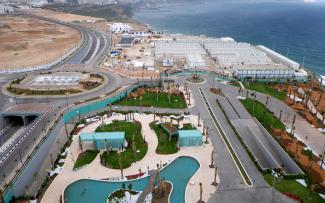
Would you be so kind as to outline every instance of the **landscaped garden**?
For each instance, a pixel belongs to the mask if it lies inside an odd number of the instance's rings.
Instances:
[[[269,84],[265,83],[260,83],[256,82],[252,83],[248,82],[244,82],[243,84],[245,87],[245,88],[258,92],[266,94],[274,97],[282,101],[285,100],[286,96],[286,93],[281,91],[280,91],[273,86]]]
[[[125,131],[125,138],[128,144],[128,147],[124,149],[120,154],[116,151],[105,151],[101,156],[101,160],[104,165],[111,168],[116,169],[120,169],[120,163],[122,168],[126,168],[131,166],[131,164],[143,158],[147,152],[148,148],[147,144],[144,140],[141,133],[141,124],[138,122],[114,121],[113,123],[98,127],[95,132],[108,132]]]
[[[116,105],[127,106],[137,106],[150,107],[171,108],[182,109],[187,108],[187,106],[184,95],[182,94],[177,94],[173,93],[169,94],[164,92],[150,91],[146,89],[142,89],[132,93],[127,97],[120,101],[116,103]]]
[[[322,202],[321,198],[314,192],[310,189],[310,185],[316,185],[320,184],[324,181],[325,175],[324,169],[323,171],[317,162],[321,160],[314,155],[313,155],[311,151],[305,150],[307,148],[303,142],[299,141],[289,133],[285,131],[285,125],[271,112],[267,109],[265,105],[252,99],[247,99],[245,100],[241,100],[242,103],[252,116],[255,116],[259,122],[263,125],[278,142],[298,164],[306,173],[307,177],[305,179],[309,186],[305,187],[300,184],[294,179],[282,179],[279,183],[275,184],[275,188],[281,192],[287,192],[289,196],[296,196],[305,202]],[[273,176],[270,174],[265,174],[264,177],[270,185],[273,185]],[[312,192],[312,200],[314,201],[309,201],[308,198]],[[318,190],[317,187],[314,189]]]
[[[257,118],[266,129],[269,130],[272,128],[283,130],[285,129],[285,125],[280,121],[279,121],[277,117],[276,118],[272,112],[271,112],[261,103],[252,99],[246,98],[248,99],[242,100],[241,101],[241,102],[251,115]]]
[[[91,163],[96,157],[99,152],[100,151],[94,150],[87,150],[85,151],[80,153],[74,165],[74,169],[76,169],[84,166]]]
[[[271,186],[273,185],[273,181],[275,180],[274,187],[279,191],[293,198],[296,197],[303,201],[304,202],[314,202],[312,203],[324,202],[324,201],[316,192],[312,192],[309,188],[307,188],[296,181],[297,180],[291,179],[280,179],[276,178],[274,179],[273,175],[269,174],[264,174],[264,178]]]
[[[165,130],[159,125],[161,124],[157,124],[153,122],[151,124],[150,122],[150,127],[154,130],[157,136],[158,140],[158,145],[156,151],[157,154],[172,154],[177,153],[178,149],[177,148],[177,138],[178,137],[174,136],[169,137],[169,136]]]

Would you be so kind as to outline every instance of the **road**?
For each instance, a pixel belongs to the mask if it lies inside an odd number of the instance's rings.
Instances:
[[[111,44],[110,37],[105,34],[76,25],[68,24],[45,18],[32,15],[29,16],[72,27],[78,30],[83,34],[85,41],[81,49],[59,65],[53,68],[53,70],[66,70],[65,65],[87,63],[83,65],[83,70],[71,68],[72,70],[81,71],[86,70],[97,73],[101,73],[107,77],[109,81],[107,85],[98,89],[95,91],[79,96],[72,96],[65,98],[46,98],[17,98],[10,97],[0,92],[0,101],[1,111],[14,104],[37,103],[48,103],[52,105],[52,110],[40,123],[38,127],[33,128],[31,132],[25,140],[12,153],[11,157],[4,162],[0,166],[1,175],[0,179],[1,186],[10,181],[15,175],[17,171],[32,152],[37,143],[42,140],[44,133],[44,129],[48,129],[50,124],[62,109],[71,104],[77,102],[91,98],[98,97],[113,90],[122,85],[127,85],[133,81],[123,79],[108,72],[97,68],[97,65],[106,52],[110,49]],[[42,149],[42,153],[44,154],[43,159],[39,159],[37,165],[39,170],[43,165],[44,160],[53,149],[52,149],[58,135],[54,135],[46,145],[47,147]],[[25,74],[20,74],[0,76],[0,85],[3,86],[10,81],[25,75]],[[31,180],[30,179],[25,181],[24,185],[29,185]],[[31,174],[30,172],[30,177],[38,169],[36,167]],[[36,71],[32,73],[37,74],[42,71]],[[5,126],[1,126],[2,130]],[[13,129],[9,129],[11,132]],[[47,168],[51,168],[48,165]]]
[[[196,104],[185,111],[195,115],[200,113],[205,125],[209,127],[210,138],[214,146],[214,160],[217,165],[221,182],[216,193],[212,194],[208,202],[291,202],[291,200],[279,193],[273,191],[264,179],[246,152],[244,148],[238,139],[225,116],[216,102],[217,96],[211,93],[209,89],[214,83],[222,87],[221,83],[214,82],[210,77],[203,76],[206,82],[202,84],[188,84]],[[63,63],[54,69],[57,70],[65,70],[64,64],[84,64],[84,70],[88,70],[97,73],[103,74],[109,79],[109,83],[105,86],[95,91],[79,96],[72,96],[68,98],[11,98],[1,93],[0,105],[2,106],[2,110],[8,106],[17,103],[25,103],[48,102],[53,106],[52,110],[44,121],[44,127],[37,127],[17,150],[14,154],[4,165],[0,167],[2,184],[10,177],[6,174],[13,174],[15,170],[19,168],[21,164],[28,156],[44,134],[44,129],[48,128],[50,123],[58,116],[59,111],[72,103],[100,96],[121,86],[132,84],[135,80],[124,78],[111,73],[105,70],[98,69],[97,66],[103,55],[109,50],[111,45],[110,38],[104,34],[75,25],[73,26],[82,32],[85,38],[85,43],[81,49]],[[64,124],[60,121],[53,130],[48,139],[41,145],[36,154],[33,154],[35,157],[24,171],[24,175],[20,178],[14,193],[19,195],[25,191],[25,185],[32,185],[34,172],[42,176],[47,173],[39,170],[50,168],[49,154],[56,152],[60,147],[60,143],[56,147],[57,140],[65,136],[63,130]],[[246,185],[217,128],[197,87],[202,88],[214,114],[220,123],[225,133],[227,138],[232,145],[239,159],[247,174],[252,182],[252,186]],[[250,116],[236,103],[235,109],[240,112],[232,111],[231,115],[236,119]],[[9,81],[22,75],[15,75],[7,78],[3,77],[0,78],[0,84],[3,85]],[[176,81],[183,87],[186,76],[177,76]],[[167,112],[171,111],[175,113],[182,110],[156,109],[148,108],[145,110],[150,110]],[[231,89],[232,93],[238,90]],[[20,162],[20,154],[22,157],[22,162]]]

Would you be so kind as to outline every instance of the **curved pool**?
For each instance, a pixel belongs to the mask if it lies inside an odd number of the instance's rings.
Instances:
[[[144,178],[135,180],[119,182],[104,181],[98,180],[84,179],[78,180],[70,184],[65,188],[63,196],[65,203],[87,203],[91,202],[102,203],[106,203],[107,197],[113,192],[121,188],[124,182],[126,187],[132,182],[132,189],[138,191],[144,190],[147,186],[149,181],[149,177]],[[161,178],[165,178],[166,181],[172,182],[173,186],[173,190],[170,197],[170,203],[185,203],[185,192],[187,184],[190,179],[195,173],[199,169],[200,165],[198,161],[191,157],[183,156],[177,158],[164,168],[161,171]]]

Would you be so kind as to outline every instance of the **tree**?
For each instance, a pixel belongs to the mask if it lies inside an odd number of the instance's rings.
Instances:
[[[2,195],[4,195],[2,190],[0,188],[0,202],[3,203],[4,201],[4,196]]]
[[[119,165],[121,173],[121,179],[124,179],[123,170],[122,160],[122,156],[120,150],[118,152],[118,157]]]

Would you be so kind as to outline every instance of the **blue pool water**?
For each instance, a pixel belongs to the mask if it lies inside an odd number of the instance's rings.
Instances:
[[[99,181],[95,180],[83,179],[72,183],[65,189],[64,194],[64,203],[87,203],[91,202],[102,203],[106,203],[107,197],[113,192],[118,189],[122,188],[122,182]],[[193,158],[184,156],[178,158],[161,170],[161,178],[165,178],[165,180],[172,182],[173,186],[173,190],[170,198],[170,202],[185,203],[185,191],[187,184],[190,179],[199,168],[200,167],[198,161]],[[144,178],[131,181],[124,181],[127,188],[130,183],[132,183],[132,188],[137,191],[141,191],[148,186],[149,177]]]

